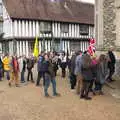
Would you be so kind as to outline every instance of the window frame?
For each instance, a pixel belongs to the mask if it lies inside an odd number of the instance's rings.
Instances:
[[[84,24],[80,24],[79,27],[79,31],[80,35],[89,35],[89,25]]]
[[[61,23],[60,25],[60,29],[61,33],[69,33],[69,24],[67,23]],[[67,31],[66,29],[67,26]]]
[[[46,22],[42,21],[41,23],[40,21],[40,30],[41,32],[52,31],[52,23],[50,22]]]

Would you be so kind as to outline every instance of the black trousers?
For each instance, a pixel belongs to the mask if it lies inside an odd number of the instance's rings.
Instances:
[[[115,69],[115,65],[114,64],[110,64],[108,68],[109,70],[109,74],[107,78],[107,80],[110,80],[111,82],[112,78],[113,73],[114,75]]]
[[[28,73],[27,80],[28,82],[30,77],[31,77],[31,81],[33,81],[33,74],[32,69],[28,69]]]
[[[40,72],[39,70],[37,78],[37,82],[36,85],[38,86],[42,77],[43,77],[43,85],[45,85],[44,74],[41,70]]]
[[[62,68],[62,77],[66,77],[66,68]]]
[[[95,91],[102,91],[103,86],[104,85],[99,82],[95,82]]]
[[[57,70],[54,70],[55,74],[56,77],[57,75]]]
[[[90,81],[89,91],[92,92],[93,92],[93,85],[95,80],[94,79]]]
[[[76,85],[76,74],[75,76],[72,72],[70,75],[70,77],[71,89],[75,89],[74,88]]]
[[[81,91],[81,96],[88,97],[89,90],[90,86],[90,81],[83,80],[83,85]]]

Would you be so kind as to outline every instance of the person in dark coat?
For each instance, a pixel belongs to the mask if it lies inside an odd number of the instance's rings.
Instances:
[[[0,82],[2,79],[3,67],[3,63],[0,57]]]
[[[59,68],[58,67],[58,57],[57,52],[53,52],[51,56],[51,60],[52,60],[53,67],[55,74],[55,76],[57,76],[57,72]]]
[[[75,69],[76,55],[75,53],[74,53],[71,58],[70,69],[70,77],[71,89],[74,89],[76,85],[76,80]]]
[[[83,98],[87,100],[90,100],[92,98],[88,96],[90,84],[91,82],[91,80],[93,80],[92,63],[90,56],[91,55],[85,54],[82,56],[82,59],[81,72],[83,79],[83,83],[80,96],[81,100]]]
[[[110,82],[114,81],[112,78],[113,73],[114,75],[115,70],[115,66],[116,60],[115,56],[113,52],[113,48],[112,46],[108,52],[108,64],[109,74],[107,78],[107,81]]]
[[[30,77],[32,78],[30,79],[32,83],[33,82],[34,83],[33,77],[33,73],[32,70],[34,66],[34,59],[31,57],[27,59],[27,67],[28,73],[27,80],[28,82]]]
[[[66,76],[66,72],[67,62],[67,58],[65,54],[65,52],[63,52],[60,58],[61,61],[60,66],[62,70],[62,77],[65,78]]]
[[[26,65],[27,63],[25,55],[23,58],[22,64],[24,65],[22,65],[21,78],[21,82],[24,83],[25,81],[24,75],[26,70]]]
[[[53,92],[53,96],[56,96],[61,95],[57,93],[56,86],[55,72],[53,66],[51,58],[50,60],[48,54],[45,54],[43,63],[44,75],[45,84],[44,87],[44,91],[45,97],[49,97],[48,90],[48,89],[50,85],[50,81],[52,84]]]
[[[93,87],[96,79],[97,71],[97,65],[98,61],[96,56],[94,56],[96,55],[92,56],[92,68],[93,76],[93,80],[91,80],[89,91],[90,89],[90,92],[92,92],[94,96],[95,94]]]
[[[37,86],[39,86],[40,80],[43,76],[43,86],[45,84],[44,81],[44,75],[43,71],[42,64],[44,60],[44,52],[41,52],[41,54],[38,58],[37,68],[38,72],[37,80],[36,85]]]

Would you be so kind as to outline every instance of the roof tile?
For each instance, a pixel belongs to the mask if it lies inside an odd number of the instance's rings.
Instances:
[[[19,19],[44,20],[66,22],[72,22],[88,24],[94,24],[94,6],[95,5],[81,2],[79,2],[72,0],[54,0],[53,2],[50,0],[3,0],[3,2],[11,18],[15,19]]]

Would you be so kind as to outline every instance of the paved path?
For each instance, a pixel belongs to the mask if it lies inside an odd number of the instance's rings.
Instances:
[[[3,80],[5,81],[0,82],[0,120],[120,120],[120,99],[118,99],[110,94],[109,95],[110,90],[106,86],[105,91],[105,95],[103,96],[94,96],[92,100],[90,101],[81,100],[75,93],[75,91],[71,91],[69,88],[68,80],[64,79],[62,79],[59,75],[57,78],[57,85],[59,93],[61,93],[61,97],[52,97],[51,87],[50,86],[49,92],[51,96],[51,98],[45,98],[43,92],[43,88],[42,86],[38,87],[35,87],[35,85],[31,83],[28,83],[28,85],[23,85],[19,88],[13,87],[9,88],[7,84],[7,81]]]

